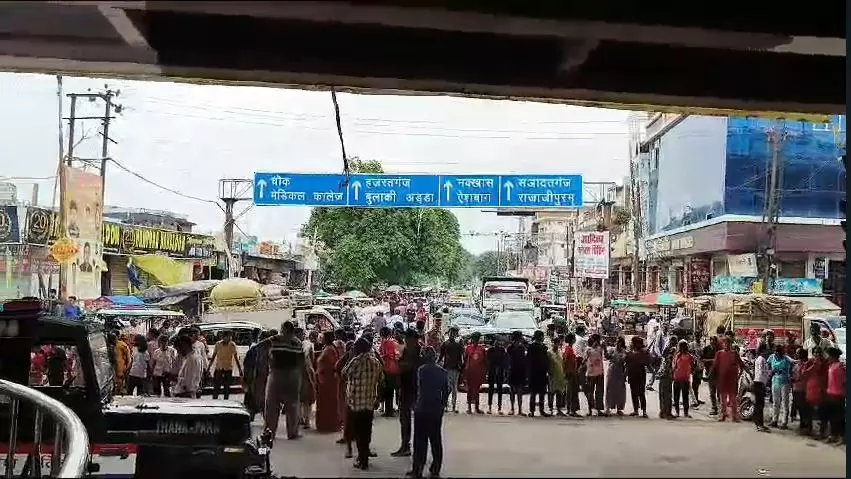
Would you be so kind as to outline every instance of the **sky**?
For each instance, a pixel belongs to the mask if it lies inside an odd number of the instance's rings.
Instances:
[[[117,101],[124,109],[110,124],[110,155],[117,163],[107,165],[106,205],[163,210],[183,214],[196,223],[195,232],[210,233],[221,231],[224,215],[214,203],[220,178],[252,178],[255,171],[298,173],[342,173],[341,151],[330,93],[291,89],[63,77],[63,93],[97,92],[107,87],[121,91]],[[347,155],[381,162],[386,173],[469,174],[582,174],[585,182],[621,181],[628,173],[627,111],[599,109],[541,103],[457,98],[445,96],[404,96],[339,94],[338,98]],[[59,157],[60,115],[57,79],[54,75],[0,73],[0,180],[16,183],[20,198],[29,200],[33,184],[39,184],[39,203],[46,206],[54,202],[55,176]],[[239,230],[264,240],[292,242],[311,211],[306,207],[252,207],[238,219]],[[454,209],[462,231],[462,244],[475,255],[496,248],[496,232],[517,230],[517,219],[477,210]],[[100,159],[99,121],[77,121],[75,157]],[[79,101],[76,116],[102,116],[103,103]],[[63,99],[63,117],[69,115],[70,101]],[[236,206],[237,214],[250,205],[250,200]],[[62,126],[67,145],[68,121]]]

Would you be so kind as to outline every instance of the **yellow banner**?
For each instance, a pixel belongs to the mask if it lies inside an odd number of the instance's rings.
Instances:
[[[102,180],[99,175],[63,165],[61,172],[62,192],[63,235],[76,243],[77,253],[68,266],[66,274],[66,296],[75,296],[79,299],[97,298],[101,295],[102,249],[102,229],[103,199]]]

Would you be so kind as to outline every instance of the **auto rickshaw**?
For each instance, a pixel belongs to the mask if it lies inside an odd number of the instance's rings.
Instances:
[[[113,366],[114,339],[96,322],[72,321],[46,314],[38,300],[18,300],[0,304],[0,324],[17,324],[16,329],[2,328],[3,347],[0,351],[0,378],[26,385],[59,401],[72,410],[86,426],[93,454],[89,468],[90,472],[98,472],[105,457],[127,458],[135,453],[135,476],[140,477],[271,478],[269,450],[251,435],[250,414],[239,402],[204,399],[133,396],[113,396],[115,382]],[[7,439],[8,444],[0,444],[2,448],[40,450],[42,444],[54,444],[56,428],[46,422],[37,438],[33,428],[18,427],[16,437]],[[29,404],[21,404],[14,415],[9,402],[0,403],[0,429],[8,431],[13,420],[23,425],[35,424],[36,412]],[[30,451],[29,462],[42,460]]]

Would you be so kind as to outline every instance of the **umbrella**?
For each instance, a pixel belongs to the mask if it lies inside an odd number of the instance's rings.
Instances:
[[[641,296],[639,300],[641,303],[662,306],[675,306],[685,303],[686,298],[676,294],[664,292],[660,292],[658,293],[653,293]]]
[[[391,292],[398,292],[402,291],[403,288],[401,286],[397,285],[390,285],[386,290],[386,291]]]
[[[366,294],[360,291],[354,290],[347,292],[342,296],[349,298],[362,298],[367,296]]]

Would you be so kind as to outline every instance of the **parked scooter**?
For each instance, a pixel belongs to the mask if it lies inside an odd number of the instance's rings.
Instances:
[[[737,400],[739,416],[742,420],[749,421],[753,420],[755,408],[755,395],[753,391],[754,365],[750,360],[743,359],[746,366],[740,374],[738,388]]]

